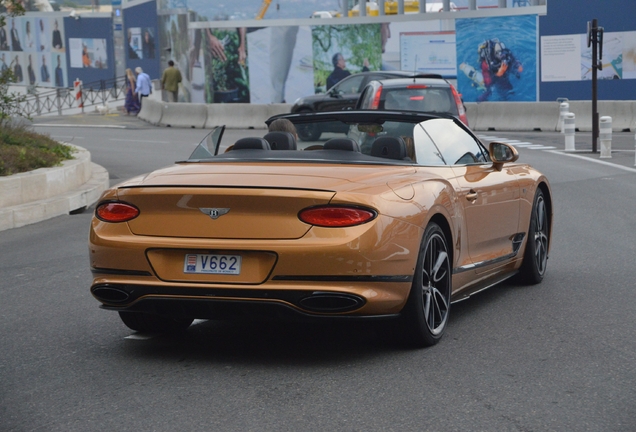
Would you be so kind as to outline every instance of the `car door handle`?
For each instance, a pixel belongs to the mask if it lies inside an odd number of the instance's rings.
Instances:
[[[466,195],[466,199],[471,202],[472,202],[476,201],[478,197],[478,193],[473,190],[472,190]]]

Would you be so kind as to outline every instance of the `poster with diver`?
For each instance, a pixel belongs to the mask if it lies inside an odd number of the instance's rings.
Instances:
[[[468,19],[456,19],[457,87],[465,102],[504,101],[538,101],[537,68],[537,34],[538,28],[536,15],[524,15],[507,17]]]

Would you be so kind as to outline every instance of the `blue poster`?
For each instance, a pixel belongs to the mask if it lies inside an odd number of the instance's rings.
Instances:
[[[518,16],[456,20],[457,80],[458,89],[465,102],[502,101],[538,101],[537,88],[537,15]]]

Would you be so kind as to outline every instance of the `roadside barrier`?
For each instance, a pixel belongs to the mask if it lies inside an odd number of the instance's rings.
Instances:
[[[575,113],[567,113],[564,120],[565,147],[565,151],[575,151],[575,133],[576,129],[575,124]]]
[[[600,126],[599,134],[601,147],[600,158],[611,158],[612,126],[612,117],[606,116],[601,117],[599,122]]]
[[[564,120],[567,113],[569,113],[569,103],[565,102],[564,102],[560,104],[559,109],[559,121],[558,128],[560,129],[561,133],[564,133]]]
[[[163,103],[147,98],[143,98],[140,112],[139,112],[137,117],[151,124],[156,125],[161,125]]]
[[[208,115],[207,104],[195,104],[189,103],[185,104],[181,103],[168,103],[160,102],[162,111],[161,124],[168,126],[179,127],[204,128]]]
[[[266,129],[265,120],[274,115],[291,112],[291,104],[270,104],[266,105],[221,103],[207,104],[167,103],[144,98],[143,105],[138,117],[152,124],[179,127],[211,128],[224,124],[227,128],[256,129]],[[469,125],[473,130],[480,131],[565,131],[565,117],[562,110],[563,103],[555,102],[485,102],[481,103],[465,103]],[[612,131],[636,131],[636,101],[599,101],[598,106],[599,115],[612,117]],[[568,101],[569,112],[576,115],[576,131],[592,131],[591,101]],[[563,116],[563,128],[560,124]]]

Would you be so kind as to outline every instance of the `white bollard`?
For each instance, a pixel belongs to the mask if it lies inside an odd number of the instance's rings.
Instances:
[[[569,111],[569,103],[564,102],[560,104],[559,120],[558,127],[560,129],[561,133],[564,133],[564,120],[566,115]]]
[[[575,113],[567,113],[564,120],[565,147],[565,151],[575,151]]]
[[[601,151],[600,158],[612,158],[611,152],[612,130],[612,118],[608,116],[604,116],[600,118],[600,128],[599,134],[601,147]]]

